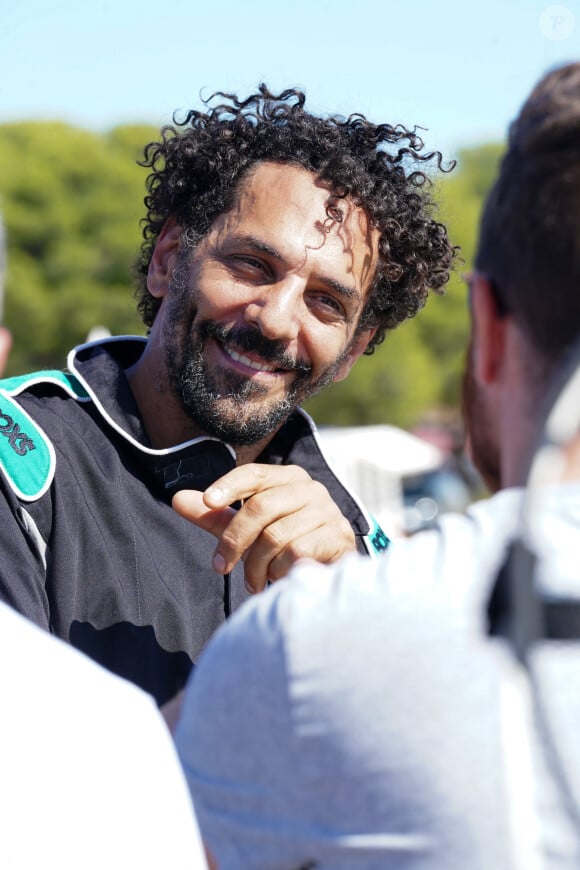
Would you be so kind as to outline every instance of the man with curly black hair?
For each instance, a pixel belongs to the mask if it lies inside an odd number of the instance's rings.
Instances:
[[[179,689],[211,633],[244,598],[286,573],[303,556],[330,563],[352,549],[364,553],[384,549],[386,538],[326,464],[311,421],[297,406],[326,384],[346,377],[355,361],[382,341],[386,331],[420,310],[431,287],[437,290],[446,282],[454,254],[444,227],[436,218],[422,166],[432,161],[441,169],[440,153],[422,155],[423,142],[406,128],[372,124],[361,116],[320,118],[304,110],[305,95],[292,89],[276,96],[263,86],[245,100],[222,94],[207,112],[192,111],[145,148],[144,166],[149,168],[142,256],[136,270],[147,339],[116,338],[79,347],[68,358],[69,371],[16,379],[6,386],[0,407],[10,438],[0,440],[7,469],[1,538],[9,557],[0,573],[0,595],[39,623],[66,638],[110,668],[142,685],[163,704]]]

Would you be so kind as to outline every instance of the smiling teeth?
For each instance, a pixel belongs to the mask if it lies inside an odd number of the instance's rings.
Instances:
[[[271,366],[264,362],[260,363],[257,363],[251,360],[247,357],[234,351],[234,350],[228,348],[227,351],[230,357],[234,360],[248,367],[257,371],[261,371],[272,372],[276,371],[276,367]]]

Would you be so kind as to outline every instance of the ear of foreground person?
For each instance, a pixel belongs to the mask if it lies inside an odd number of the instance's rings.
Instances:
[[[464,390],[464,414],[473,458],[495,495],[472,505],[464,515],[445,515],[435,528],[394,542],[374,563],[351,555],[332,565],[303,564],[270,590],[245,605],[211,640],[188,684],[175,736],[204,837],[221,869],[414,870],[576,870],[580,865],[580,582],[580,482],[577,473],[578,394],[573,401],[574,423],[558,474],[545,477],[530,506],[528,481],[545,424],[547,396],[580,336],[578,214],[580,198],[580,63],[550,71],[532,92],[512,126],[498,178],[485,204],[474,274],[468,280],[471,326]],[[495,599],[503,587],[514,592],[504,606]],[[513,613],[523,630],[511,631]]]
[[[98,870],[119,868],[201,870],[207,868],[192,805],[172,742],[152,699],[136,687],[102,669],[81,654],[37,628],[5,605],[0,603],[0,682],[3,700],[0,749],[0,867],[12,870],[29,870],[42,867],[63,870]]]

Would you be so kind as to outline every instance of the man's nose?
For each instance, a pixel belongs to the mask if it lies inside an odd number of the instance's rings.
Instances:
[[[259,294],[246,306],[245,315],[246,322],[253,323],[257,325],[264,336],[268,338],[289,341],[295,339],[299,333],[303,305],[304,281],[296,276],[289,276],[275,284],[262,285],[259,289]]]

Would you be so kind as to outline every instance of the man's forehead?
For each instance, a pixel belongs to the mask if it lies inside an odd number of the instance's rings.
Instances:
[[[309,238],[308,247],[322,248],[326,241],[339,239],[341,248],[357,258],[370,256],[376,269],[377,262],[379,232],[373,228],[365,210],[354,203],[351,199],[339,197],[310,170],[290,164],[261,163],[251,170],[240,185],[236,199],[230,210],[224,215],[223,228],[231,233],[241,231],[242,226],[260,225],[265,233],[274,236],[278,233],[302,233]]]
[[[241,207],[248,209],[271,208],[276,205],[281,211],[302,210],[320,210],[320,216],[325,222],[328,217],[341,222],[356,213],[361,215],[366,222],[367,216],[363,209],[357,207],[347,198],[343,198],[334,191],[329,184],[318,177],[313,171],[297,165],[266,162],[262,162],[253,167],[242,180],[239,186],[237,199]]]

